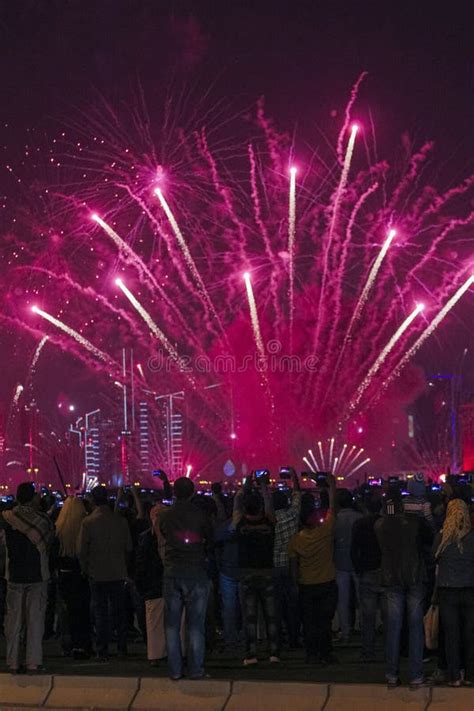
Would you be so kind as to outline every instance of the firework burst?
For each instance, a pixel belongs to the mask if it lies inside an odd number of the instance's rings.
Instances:
[[[299,459],[311,442],[311,432],[338,432],[380,397],[381,385],[403,376],[405,366],[471,286],[472,249],[467,235],[474,217],[466,208],[474,185],[472,178],[443,191],[420,182],[434,148],[430,143],[391,165],[360,149],[364,125],[352,123],[360,81],[355,85],[333,152],[294,147],[286,135],[278,133],[259,102],[255,118],[216,120],[187,122],[178,114],[171,121],[168,106],[160,129],[153,133],[147,113],[111,111],[105,104],[91,109],[87,116],[56,136],[50,149],[55,178],[35,186],[38,211],[32,205],[15,215],[14,237],[3,267],[9,283],[4,322],[38,336],[38,317],[32,322],[31,305],[43,321],[45,339],[83,358],[85,364],[93,359],[109,385],[122,346],[133,346],[139,366],[139,393],[185,392],[194,439],[189,445],[193,476],[220,455],[227,456],[232,431],[232,453],[252,465]],[[367,463],[349,440],[340,451],[310,450],[311,467],[327,458],[336,473],[350,473]],[[298,171],[287,167],[295,151],[298,155]],[[48,312],[35,305],[47,301]]]

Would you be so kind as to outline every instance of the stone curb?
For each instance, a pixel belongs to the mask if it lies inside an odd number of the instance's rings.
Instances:
[[[441,687],[410,692],[406,687],[388,691],[385,685],[304,683],[292,682],[203,680],[174,682],[164,678],[58,676],[14,676],[0,673],[0,711],[17,711],[21,709],[59,711],[242,711],[350,711],[436,711],[474,711],[474,690],[466,688],[456,689]]]

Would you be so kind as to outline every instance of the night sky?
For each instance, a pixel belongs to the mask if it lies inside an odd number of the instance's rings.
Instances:
[[[352,84],[362,70],[370,72],[359,97],[372,114],[381,151],[394,148],[405,131],[418,143],[431,138],[437,143],[438,179],[447,188],[472,172],[473,124],[472,3],[409,2],[292,0],[288,2],[244,1],[80,0],[0,0],[0,82],[2,87],[1,122],[4,135],[0,144],[10,161],[22,150],[26,128],[47,131],[99,93],[114,99],[139,81],[146,93],[151,108],[162,87],[186,86],[203,93],[210,89],[214,96],[224,97],[230,108],[253,105],[260,95],[265,95],[269,114],[276,116],[280,125],[316,144],[322,134],[335,135]],[[451,366],[465,346],[474,347],[471,313],[458,309],[448,332],[444,329],[418,357],[428,371]],[[71,399],[81,399],[82,366],[66,358],[60,368],[52,359],[43,365],[40,388],[47,403],[75,381]],[[0,396],[6,400],[25,372],[20,350],[11,362],[12,337],[2,335],[6,376],[2,380]],[[9,195],[11,177],[4,171],[0,176],[0,193]],[[468,358],[466,371],[473,369]]]

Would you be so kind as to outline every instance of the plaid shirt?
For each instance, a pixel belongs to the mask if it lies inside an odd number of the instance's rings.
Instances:
[[[299,527],[299,520],[301,504],[301,492],[294,491],[292,497],[292,501],[291,505],[288,509],[278,510],[275,513],[276,520],[274,550],[274,567],[288,567],[289,563],[288,546],[291,539],[298,531]]]

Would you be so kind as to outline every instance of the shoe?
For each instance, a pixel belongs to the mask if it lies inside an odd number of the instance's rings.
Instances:
[[[474,686],[474,682],[470,681],[471,680],[464,679],[462,683],[463,686],[468,687],[472,687]]]
[[[444,670],[437,668],[429,678],[430,683],[433,685],[437,685],[444,684],[446,679],[446,673]]]
[[[391,679],[387,679],[387,688],[388,690],[392,690],[397,688],[401,686],[401,682],[399,678],[389,678]]]
[[[159,667],[159,660],[157,659],[152,659],[154,660],[149,660],[149,666],[155,668]]]
[[[243,661],[243,666],[246,667],[256,666],[258,663],[258,659],[255,657],[251,657],[253,658],[245,658]]]
[[[448,686],[452,688],[459,688],[461,687],[463,683],[461,679],[459,679],[457,680],[448,682]]]
[[[409,688],[411,691],[415,691],[422,688],[428,688],[432,686],[431,682],[427,679],[423,678],[418,678],[420,679],[416,679],[409,682]]]
[[[270,664],[280,664],[281,661],[279,657],[273,655],[269,657]]]
[[[189,680],[197,681],[200,680],[207,679],[211,678],[209,674],[204,673],[196,676],[189,676]]]
[[[45,667],[41,665],[30,665],[32,666],[27,666],[26,671],[27,675],[33,675],[45,673]]]
[[[178,681],[184,677],[181,675],[177,675],[175,676],[169,676],[170,680],[174,681]]]

